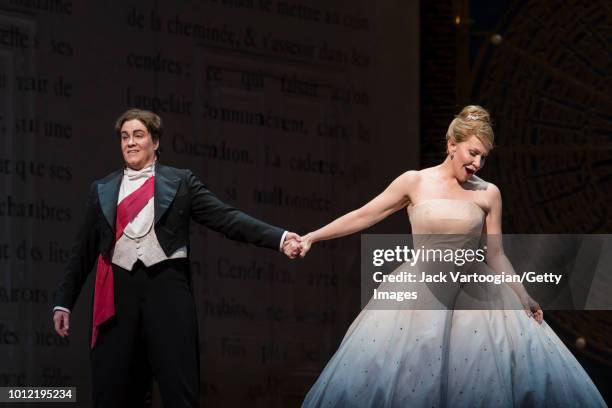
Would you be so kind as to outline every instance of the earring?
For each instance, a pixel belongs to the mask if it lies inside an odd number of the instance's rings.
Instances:
[[[450,158],[452,161],[454,157],[454,153],[451,153]]]

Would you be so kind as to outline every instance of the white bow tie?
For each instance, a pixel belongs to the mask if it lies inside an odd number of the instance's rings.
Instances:
[[[131,180],[136,180],[142,178],[147,178],[154,175],[154,165],[150,165],[140,170],[135,170],[128,167],[124,170],[124,175],[127,175],[128,179]]]

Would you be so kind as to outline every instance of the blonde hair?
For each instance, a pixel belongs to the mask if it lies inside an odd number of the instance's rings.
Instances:
[[[446,136],[447,146],[449,141],[452,140],[456,143],[464,142],[472,136],[476,136],[483,145],[489,150],[494,147],[494,135],[492,127],[492,123],[489,112],[481,106],[475,105],[469,105],[464,107],[461,111],[453,120],[450,124]]]

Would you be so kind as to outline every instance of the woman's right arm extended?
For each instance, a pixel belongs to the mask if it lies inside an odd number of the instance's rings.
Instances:
[[[351,234],[367,228],[379,222],[388,216],[407,205],[410,201],[410,191],[416,183],[418,177],[418,172],[414,171],[408,171],[397,178],[380,194],[365,205],[338,218],[321,228],[302,237],[300,257],[304,257],[310,248],[312,244],[318,241],[327,240]]]

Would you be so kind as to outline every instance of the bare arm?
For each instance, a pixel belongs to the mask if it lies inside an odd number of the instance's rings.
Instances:
[[[410,187],[414,184],[418,175],[416,171],[409,171],[396,178],[382,193],[360,208],[350,212],[338,218],[330,223],[319,229],[310,233],[303,237],[301,256],[304,256],[312,244],[318,241],[327,240],[351,234],[367,228],[377,223],[407,205],[410,201],[409,196]]]
[[[502,214],[502,203],[501,194],[498,188],[490,182],[489,187],[489,210],[485,222],[485,233],[487,249],[486,254],[486,262],[495,273],[499,274],[503,271],[507,274],[515,274],[513,267],[505,254],[503,247],[502,236],[501,218]],[[519,282],[506,283],[516,294],[525,308],[528,315],[534,317],[540,324],[544,316],[540,307],[529,295],[523,285]]]

